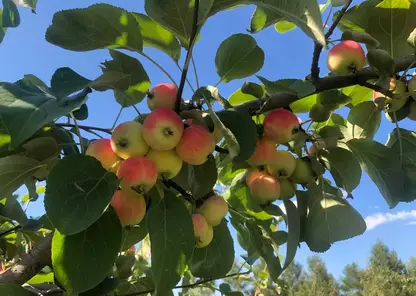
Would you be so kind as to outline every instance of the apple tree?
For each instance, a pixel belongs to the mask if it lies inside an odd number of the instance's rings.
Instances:
[[[47,84],[31,73],[14,82],[0,82],[0,261],[0,295],[173,295],[173,290],[181,288],[184,296],[196,287],[203,287],[229,295],[243,295],[233,290],[220,279],[245,276],[279,284],[279,277],[292,261],[301,243],[314,252],[327,252],[335,242],[354,238],[366,231],[365,220],[349,202],[360,182],[365,172],[375,184],[390,208],[416,199],[416,132],[400,127],[401,122],[416,120],[416,77],[411,74],[416,65],[416,2],[412,0],[395,1],[369,0],[354,4],[349,0],[333,0],[321,5],[315,0],[205,0],[145,0],[145,14],[102,3],[56,12],[44,36],[50,45],[77,52],[107,50],[110,58],[100,65],[102,73],[99,77],[88,77],[69,68],[58,68]],[[315,44],[308,77],[277,79],[254,76],[264,65],[264,50],[256,43],[256,33],[271,26],[282,34],[299,29]],[[201,37],[201,29],[216,13],[251,4],[254,9],[248,32],[233,35],[222,41],[215,54],[215,65],[220,80],[203,85],[192,85],[186,77],[198,74],[191,57]],[[82,125],[88,114],[89,98],[98,92],[108,92],[124,108],[135,108],[137,116],[108,128]],[[1,18],[1,39],[20,23],[19,4],[36,10],[36,0],[4,0]],[[148,47],[160,50],[181,68],[181,77],[175,77],[145,52]],[[153,85],[145,68],[136,56],[146,59],[158,67],[166,77],[166,83]],[[44,193],[45,216],[28,218],[23,208],[36,201]],[[390,121],[392,129],[386,144],[374,140],[382,120]],[[229,99],[221,95],[221,86],[233,80],[245,80]],[[244,250],[242,266],[236,267],[238,257],[235,251],[237,244]],[[324,53],[329,73],[322,73],[317,65]],[[254,270],[251,266],[261,259],[268,269]],[[15,194],[23,185],[28,193],[22,197]],[[139,106],[148,107],[149,113],[139,113]],[[185,97],[184,88],[192,91],[192,96]],[[349,111],[344,118],[339,110]],[[280,245],[287,245],[283,254]]]

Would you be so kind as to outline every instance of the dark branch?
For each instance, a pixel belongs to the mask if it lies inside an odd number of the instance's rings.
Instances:
[[[192,51],[195,43],[198,30],[198,22],[199,4],[199,0],[196,0],[194,6],[194,15],[191,35],[190,37],[189,46],[186,57],[184,65],[182,72],[181,79],[177,93],[176,101],[175,106],[175,110],[179,115],[181,104],[182,96],[186,80],[188,70],[192,55]]]
[[[220,152],[218,153],[228,154],[229,152],[229,150],[225,148],[219,147],[221,146],[216,145],[215,147],[215,151]]]
[[[163,184],[168,188],[172,188],[179,192],[185,199],[191,203],[195,203],[195,198],[179,185],[173,181],[169,179],[170,180],[163,180]]]
[[[34,246],[34,248],[28,253],[23,256],[23,258],[10,268],[0,275],[0,283],[6,283],[23,284],[34,276],[47,265],[51,265],[51,245],[52,241],[53,233],[51,233],[44,239]]]
[[[0,234],[0,238],[1,238],[9,234],[22,228],[22,226],[20,225],[18,225],[12,228],[7,230]]]
[[[244,275],[247,275],[251,273],[251,270],[248,271],[239,273],[234,273],[227,275],[223,277],[215,278],[211,278],[198,281],[192,284],[182,285],[177,286],[172,289],[190,288],[193,288],[199,286],[203,284],[217,280],[233,277]],[[118,295],[121,296],[134,296],[146,294],[151,293],[155,291],[155,289],[151,289],[143,291],[142,291],[126,294]]]
[[[323,47],[320,43],[316,42],[315,43],[314,50],[311,69],[311,73],[312,81],[315,81],[319,79],[319,71],[320,73],[319,65],[319,61],[320,57]],[[352,0],[347,0],[347,1],[344,6],[340,11],[337,17],[325,35],[325,39],[328,40],[333,33],[336,27],[337,27],[343,16],[349,7],[352,2]]]
[[[103,128],[97,127],[92,126],[78,125],[78,128],[81,129],[88,131],[93,130],[104,132],[111,135],[112,134],[111,130],[107,128]],[[76,129],[76,125],[75,124],[63,123],[57,123],[54,125],[62,127],[75,127]]]

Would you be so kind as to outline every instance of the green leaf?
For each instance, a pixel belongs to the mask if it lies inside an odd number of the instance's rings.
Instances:
[[[395,59],[413,53],[413,50],[405,41],[416,26],[416,18],[413,17],[416,13],[416,5],[412,4],[413,0],[395,1],[371,0],[354,6],[347,11],[341,20],[339,28],[343,31],[347,30],[356,31],[364,31],[372,36],[380,42],[380,48],[385,50]],[[335,19],[338,14],[334,14]]]
[[[56,70],[52,77],[51,82],[51,90],[56,96],[60,98],[65,97],[82,89],[88,86],[90,82],[90,80],[80,75],[71,69],[67,67],[63,67]]]
[[[231,287],[230,285],[226,283],[223,283],[219,285],[219,288],[220,292],[224,294],[225,293],[231,292],[232,290],[231,291]]]
[[[395,153],[397,155],[401,156],[402,160],[402,167],[404,174],[404,183],[405,191],[402,196],[395,196],[401,201],[410,202],[416,199],[416,133],[412,131],[401,128],[399,133],[395,128],[390,134],[386,146],[392,149]]]
[[[42,273],[39,273],[30,279],[27,283],[31,285],[41,284],[50,283],[54,283],[54,273],[52,272],[45,273],[41,272]]]
[[[235,168],[233,163],[231,159],[228,155],[226,155],[223,160],[217,160],[218,174],[218,181],[224,185],[230,185],[234,178],[239,174],[243,172],[245,172],[245,168]],[[216,158],[217,157],[221,157],[221,154],[217,154]]]
[[[37,90],[29,91],[20,87],[17,84],[5,83],[0,86],[0,116],[11,137],[10,149],[15,149],[23,142],[29,138],[41,128],[55,119],[65,115],[85,103],[86,97],[79,96],[71,98],[67,98],[59,100],[49,94],[42,91],[34,85],[30,86]]]
[[[343,93],[351,98],[351,100],[350,105],[355,106],[363,102],[367,101],[371,98],[373,90],[359,85],[353,85],[355,86],[351,86],[340,89]]]
[[[45,166],[41,164],[36,160],[24,156],[18,155],[5,156],[7,157],[0,158],[0,196],[4,197],[10,195],[22,185],[28,178],[33,176],[38,170]]]
[[[310,186],[308,201],[309,211],[306,223],[306,242],[311,250],[315,252],[324,252],[329,249],[332,243],[348,239],[364,233],[366,229],[366,224],[364,220],[361,216],[346,200],[342,199],[341,193],[337,189],[326,184],[323,184]]]
[[[256,83],[250,82],[245,82],[241,88],[241,91],[243,94],[247,94],[259,99],[263,98],[265,95],[265,89],[264,85],[260,85]]]
[[[55,275],[60,284],[66,289],[69,295],[75,294],[89,290],[100,284],[112,269],[121,245],[121,232],[122,228],[118,218],[114,211],[110,211],[103,214],[101,218],[89,227],[83,231],[74,235],[67,236],[56,230],[53,237],[52,244],[52,263]]]
[[[222,42],[219,47],[216,54],[215,61],[217,73],[221,77],[221,81],[228,83],[232,80],[250,76],[258,72],[263,67],[264,61],[264,52],[257,44],[256,40],[249,35],[243,34],[234,34]]]
[[[194,166],[184,163],[180,172],[173,180],[173,181],[179,185],[184,189],[190,192],[196,198],[202,198],[212,190],[216,183],[217,179],[217,169],[214,157],[209,157],[207,161],[203,164],[198,166]]]
[[[361,166],[367,173],[372,180],[377,186],[390,208],[394,208],[398,203],[404,194],[405,181],[404,174],[398,154],[393,150],[375,141],[362,139],[355,139],[347,142],[347,146],[351,152],[353,152],[360,162]]]
[[[330,118],[325,122],[317,123],[313,123],[312,126],[316,131],[318,131],[325,127],[333,126],[337,126],[346,127],[347,125],[347,121],[341,116],[335,113],[332,113]]]
[[[372,139],[375,135],[379,128],[381,123],[381,110],[376,107],[372,101],[368,101],[359,104],[352,108],[348,116],[347,128],[349,136],[356,139]]]
[[[299,100],[297,100],[289,105],[289,106],[294,113],[305,113],[310,111],[312,107],[316,104],[317,100],[317,95],[315,94],[308,96]]]
[[[192,98],[192,102],[199,102],[203,104],[206,100],[207,100],[209,104],[214,104],[212,103],[218,102],[225,109],[231,108],[232,107],[227,100],[220,95],[219,92],[218,88],[214,86],[209,85],[207,86],[203,86],[197,89],[193,95]]]
[[[343,188],[350,194],[360,183],[362,171],[359,163],[356,156],[349,151],[345,149],[339,147],[335,147],[335,148],[323,150],[320,154],[320,157],[323,162],[325,166],[331,173],[335,181],[337,186]]]
[[[2,42],[4,38],[7,31],[7,28],[3,27],[0,25],[0,43]],[[4,10],[0,9],[0,24],[3,22],[3,11]]]
[[[110,54],[114,60],[104,62],[102,66],[103,74],[95,80],[90,83],[90,86],[99,91],[105,91],[112,88],[117,93],[124,93],[124,96],[115,96],[119,104],[124,107],[128,107],[140,103],[145,98],[146,94],[150,87],[150,80],[145,70],[142,65],[138,60],[127,55],[119,51],[114,50],[110,50]]]
[[[93,288],[85,292],[80,294],[79,296],[92,296],[103,295],[107,295],[112,292],[116,289],[119,283],[119,279],[118,278],[114,278],[106,277],[102,282]]]
[[[182,0],[145,0],[145,10],[148,16],[176,35],[180,40],[183,47],[188,48],[191,35],[194,16],[194,1]],[[198,22],[201,25],[207,17],[214,0],[208,0],[206,1],[200,1],[199,9]]]
[[[283,16],[287,20],[293,23],[299,27],[309,36],[324,45],[326,44],[323,29],[321,14],[317,0],[304,0],[286,1],[264,0],[216,0],[212,6],[211,13],[212,16],[220,11],[235,7],[238,5],[249,4],[253,4],[275,12]]]
[[[266,91],[268,94],[281,93],[279,92],[286,93],[293,93],[300,97],[305,97],[316,91],[315,87],[311,82],[297,79],[283,79],[275,81],[270,81],[263,77],[257,76],[261,82],[265,85]]]
[[[146,225],[146,219],[143,219],[141,223],[138,225],[132,226],[128,228],[123,229],[123,241],[122,250],[128,250],[130,247],[135,245],[140,242],[147,236],[148,232]]]
[[[256,125],[249,114],[228,109],[217,113],[218,117],[225,126],[225,127],[229,129],[235,137],[238,142],[239,146],[239,151],[238,155],[234,159],[234,161],[239,162],[245,161],[251,157],[255,150],[257,137],[257,129]]]
[[[321,128],[320,128],[318,132],[320,137],[323,141],[325,144],[325,148],[329,148],[337,146],[338,141],[344,137],[342,132],[343,128],[342,126],[336,125],[329,125]]]
[[[139,13],[133,13],[133,15],[136,19],[140,27],[140,31],[142,36],[145,47],[152,47],[160,50],[164,52],[170,56],[174,61],[178,62],[181,54],[181,47],[179,42],[173,33],[166,29],[154,20],[146,15]]]
[[[29,81],[31,84],[36,85],[46,90],[49,90],[49,88],[41,79],[36,76],[32,74],[28,74],[24,75],[24,80]]]
[[[46,40],[50,43],[69,50],[76,51],[86,51],[107,48],[121,48],[141,52],[143,48],[143,41],[140,32],[140,28],[136,20],[132,14],[121,8],[106,4],[95,4],[86,8],[66,10],[57,12],[53,17],[52,24],[47,30],[46,35]]]
[[[25,289],[21,286],[16,284],[0,284],[0,294],[6,296],[6,295],[15,296],[33,296],[36,295],[32,293]]]
[[[35,159],[39,161],[44,161],[56,157],[58,157],[60,152],[60,148],[57,142],[54,138],[50,137],[39,137],[31,140],[22,145],[22,147],[26,152],[26,156]]]
[[[31,8],[33,13],[35,13],[36,9],[37,1],[39,0],[18,0],[14,2],[17,2],[17,6],[18,5]]]
[[[0,199],[0,216],[4,217],[11,220],[18,222],[20,225],[24,225],[27,221],[28,219],[19,202],[15,199],[18,197],[13,195],[9,195],[5,198]]]
[[[257,98],[251,94],[247,94],[243,92],[241,88],[236,91],[229,97],[228,102],[233,106],[237,106],[246,102],[252,101],[254,100],[258,100],[258,98]]]
[[[3,6],[3,11],[2,24],[1,26],[5,28],[10,27],[18,27],[20,24],[20,15],[16,5],[13,0],[2,0]]]
[[[234,249],[233,240],[227,225],[227,223],[224,218],[220,225],[214,227],[214,238],[208,246],[204,248],[196,248],[193,253],[190,261],[189,266],[193,276],[203,278],[219,278],[225,276],[232,268],[234,260]]]
[[[88,108],[87,104],[82,104],[80,108],[72,112],[74,117],[78,120],[83,121],[81,120],[86,120],[88,117]]]
[[[119,181],[114,174],[105,170],[99,161],[90,156],[80,155],[63,158],[57,163],[49,175],[45,196],[45,207],[47,215],[55,227],[62,233],[68,235],[79,233],[87,228],[100,218],[106,208],[119,185]]]
[[[300,220],[298,211],[296,207],[291,200],[284,200],[283,202],[286,210],[288,231],[286,253],[285,263],[284,264],[283,269],[286,269],[293,260],[295,256],[299,242],[300,238]]]
[[[285,20],[283,16],[280,15],[280,14],[273,10],[271,10],[261,6],[256,6],[256,8],[251,18],[250,28],[248,30],[251,34],[256,33],[280,21]]]
[[[160,202],[151,207],[147,215],[147,227],[149,232],[151,245],[152,271],[154,283],[157,290],[162,293],[170,290],[178,283],[182,276],[195,245],[195,239],[192,220],[190,213],[182,201],[169,191],[165,191],[165,196]]]
[[[264,236],[260,227],[252,223],[246,222],[246,226],[250,232],[251,241],[259,254],[265,261],[270,274],[271,278],[275,283],[282,272],[282,269],[279,257],[274,255],[274,250],[272,246],[270,239]]]
[[[283,34],[288,32],[296,28],[296,26],[294,23],[284,20],[280,20],[282,21],[278,21],[275,25],[275,30],[279,33]]]

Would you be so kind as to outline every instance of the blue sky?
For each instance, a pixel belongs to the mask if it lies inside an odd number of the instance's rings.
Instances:
[[[110,57],[107,50],[98,50],[84,53],[70,52],[47,43],[44,38],[45,31],[51,22],[53,15],[57,10],[86,7],[96,2],[92,0],[50,1],[42,0],[38,3],[37,15],[33,14],[27,9],[21,9],[22,24],[16,29],[9,29],[3,42],[0,46],[0,81],[14,81],[20,79],[25,74],[34,74],[48,83],[56,68],[69,67],[87,78],[94,79],[101,74],[99,64]],[[415,229],[416,225],[416,209],[414,204],[400,204],[395,209],[390,210],[376,187],[367,176],[363,175],[360,187],[354,193],[355,199],[349,201],[367,220],[370,229],[363,235],[348,241],[336,243],[329,251],[321,255],[331,272],[338,276],[345,265],[354,261],[363,266],[373,244],[379,239],[398,252],[402,259],[407,260],[411,255],[416,255],[412,246],[416,243]],[[258,74],[272,80],[284,78],[303,78],[309,73],[313,47],[313,42],[298,29],[283,35],[276,32],[272,26],[267,29],[254,35],[259,45],[265,52],[266,59],[264,66]],[[198,74],[201,85],[215,84],[219,78],[215,70],[214,57],[219,44],[230,35],[237,33],[246,33],[254,6],[248,6],[231,11],[223,12],[209,19],[202,31],[202,36],[194,51],[194,57],[197,64]],[[110,128],[120,107],[113,98],[112,91],[102,93],[94,92],[89,98],[89,117],[83,124]],[[145,52],[158,61],[179,81],[180,73],[167,55],[147,48]],[[150,77],[152,85],[168,81],[163,73],[137,54],[128,53],[138,58],[142,62]],[[112,0],[102,2],[121,6],[129,10],[143,12],[144,1],[118,1]],[[220,93],[226,98],[242,85],[245,79],[219,85]],[[384,119],[376,140],[386,143],[388,133],[395,127]],[[304,243],[295,259],[304,264],[307,257],[312,254]],[[38,216],[44,212],[43,205],[40,201],[30,206],[29,213]],[[133,108],[123,110],[120,121],[130,120],[137,115]],[[321,73],[326,75],[325,52],[321,59]],[[404,128],[411,128],[412,122],[404,120],[399,124]],[[147,109],[144,102],[139,109],[145,113]],[[188,76],[193,84],[193,72],[190,71]],[[190,90],[185,89],[185,97],[191,95]],[[251,81],[259,82],[254,77]]]

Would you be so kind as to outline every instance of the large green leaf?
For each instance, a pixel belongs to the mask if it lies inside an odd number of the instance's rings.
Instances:
[[[90,82],[90,80],[82,76],[71,69],[67,67],[63,67],[56,70],[52,77],[51,82],[51,91],[58,97],[63,97],[67,96],[84,88],[88,86]]]
[[[161,294],[170,290],[178,283],[181,278],[194,249],[195,243],[195,238],[191,216],[188,210],[182,201],[172,193],[166,190],[164,198],[155,205],[152,206],[147,215],[147,227],[149,232],[151,245],[152,272],[154,281],[156,288]]]
[[[381,110],[376,107],[372,101],[367,101],[359,104],[353,107],[349,113],[348,118],[347,126],[348,136],[354,139],[372,139],[375,135],[379,128],[381,123]]]
[[[145,8],[147,15],[172,32],[180,39],[182,46],[187,47],[189,46],[189,42],[191,35],[194,16],[194,1],[184,0],[145,0]],[[200,1],[199,5],[198,24],[201,25],[205,20],[210,10],[214,0],[208,0],[204,1]]]
[[[401,156],[402,160],[402,166],[404,173],[404,179],[405,192],[403,196],[396,196],[401,200],[399,201],[410,202],[416,199],[416,133],[412,131],[401,128],[399,132],[396,128],[390,133],[388,141],[386,145],[392,149],[395,153],[397,155]]]
[[[146,225],[146,219],[143,219],[141,223],[138,225],[132,226],[129,228],[123,229],[123,241],[122,250],[126,250],[140,242],[147,236],[148,232]]]
[[[46,166],[41,164],[36,160],[24,156],[18,155],[5,156],[7,157],[0,158],[0,196],[3,197],[9,195],[19,188],[28,178],[32,176],[40,169]]]
[[[122,48],[134,51],[142,51],[143,43],[139,25],[133,15],[127,11],[121,8],[106,4],[95,4],[86,8],[66,10],[57,12],[53,17],[52,24],[47,30],[46,35],[46,40],[53,44],[72,51],[86,51],[107,48]]]
[[[223,220],[220,225],[214,227],[214,238],[208,246],[204,248],[196,248],[193,253],[189,264],[190,270],[195,277],[206,278],[219,278],[225,276],[230,270],[233,265],[234,259],[234,249],[233,240],[227,226],[227,222]]]
[[[327,169],[330,171],[338,187],[344,188],[350,194],[360,183],[362,171],[359,163],[356,156],[349,151],[345,149],[338,147],[328,149],[321,151],[320,156]]]
[[[291,200],[284,200],[284,204],[286,211],[287,218],[288,234],[287,239],[286,256],[284,265],[282,269],[286,269],[293,260],[295,256],[300,239],[300,220],[299,213],[296,207]]]
[[[355,106],[363,102],[367,101],[371,98],[373,90],[359,85],[353,85],[355,86],[351,86],[340,89],[343,93],[351,98],[351,100],[350,104],[354,106]]]
[[[101,218],[85,230],[77,234],[67,236],[56,230],[52,242],[52,263],[55,276],[61,285],[63,285],[69,295],[75,294],[89,290],[101,283],[111,270],[121,246],[121,232],[122,228],[118,218],[114,211],[110,211],[103,214]]]
[[[228,102],[233,106],[235,106],[251,101],[259,99],[250,94],[243,93],[241,88],[240,88],[232,94],[231,95],[228,100]]]
[[[4,217],[11,220],[16,221],[21,225],[22,225],[26,224],[27,220],[28,220],[26,215],[20,204],[17,200],[17,196],[13,195],[8,195],[7,197],[0,199],[0,217]]]
[[[250,21],[250,28],[248,29],[250,33],[256,33],[267,27],[285,19],[282,15],[273,10],[267,9],[261,6],[256,6],[256,7],[255,11],[254,11]]]
[[[309,211],[306,223],[306,242],[311,250],[315,252],[324,252],[329,249],[332,243],[348,239],[364,233],[366,229],[366,223],[362,217],[347,201],[342,198],[341,192],[337,189],[327,184],[310,185],[308,201]]]
[[[69,113],[80,106],[85,103],[87,97],[79,96],[72,98],[67,98],[59,100],[51,95],[41,90],[36,86],[28,82],[30,87],[23,88],[18,84],[5,83],[0,86],[0,116],[11,137],[10,149],[14,149],[34,134],[45,125],[56,119]]]
[[[311,82],[305,80],[295,79],[283,79],[275,81],[270,81],[260,76],[257,76],[259,79],[265,86],[267,93],[271,94],[280,93],[278,92],[287,93],[293,93],[300,97],[306,97],[311,94],[316,90],[314,86]]]
[[[103,74],[89,84],[96,90],[101,91],[112,89],[116,92],[116,96],[118,103],[124,107],[128,107],[141,102],[145,98],[146,94],[150,87],[150,80],[142,64],[136,59],[116,50],[110,50],[110,54],[114,60],[104,62],[102,68]],[[117,96],[117,92],[126,94],[123,96]]]
[[[20,15],[16,5],[13,0],[2,0],[3,6],[3,13],[2,24],[1,26],[5,28],[10,27],[18,27],[20,24]]]
[[[7,29],[8,28],[3,27],[0,25],[0,43],[2,42],[5,36]],[[4,10],[0,9],[0,23],[1,25],[3,18],[3,11]]]
[[[139,24],[141,33],[145,47],[153,47],[158,49],[164,52],[170,56],[174,61],[178,62],[181,54],[181,47],[179,42],[173,33],[166,29],[154,20],[146,15],[139,13],[133,13],[134,16]]]
[[[211,155],[204,164],[196,166],[190,165],[184,163],[180,172],[173,180],[184,189],[190,192],[196,198],[202,198],[212,190],[216,183],[217,179],[217,169],[216,165],[215,160]]]
[[[264,61],[264,52],[257,44],[256,40],[248,34],[236,34],[231,36],[222,42],[217,50],[215,61],[217,72],[223,82],[229,82],[232,80],[250,76],[258,72],[263,67]]]
[[[413,0],[403,0],[399,1],[383,0],[369,0],[353,7],[345,13],[340,23],[341,30],[363,31],[371,35],[380,42],[380,48],[385,50],[390,53],[391,57],[396,58],[413,53],[413,49],[408,45],[406,41],[409,35],[416,26],[416,18],[414,17],[416,13],[416,5]]]
[[[212,15],[220,11],[235,7],[243,4],[254,4],[262,7],[268,10],[273,11],[281,15],[286,19],[301,28],[306,34],[322,44],[326,44],[323,29],[321,14],[317,0],[284,0],[284,1],[268,0],[216,0],[213,5],[211,11],[211,15]]]
[[[317,100],[317,96],[318,95],[314,94],[312,95],[311,95],[296,101],[290,104],[290,107],[294,113],[305,113],[310,111],[312,107],[316,104]]]
[[[33,13],[35,13],[36,9],[37,1],[39,0],[15,0],[15,3],[18,5],[31,8]]]
[[[119,185],[119,181],[114,174],[105,170],[99,161],[90,156],[80,155],[66,157],[59,161],[52,170],[48,178],[45,196],[45,207],[47,215],[55,227],[62,233],[68,235],[79,233],[87,228],[99,219],[108,205],[111,199]]]
[[[34,296],[35,294],[25,289],[21,286],[16,284],[0,284],[0,294],[6,296],[8,295],[13,296]]]
[[[353,152],[360,162],[361,166],[377,186],[390,208],[394,208],[398,203],[404,194],[405,182],[404,174],[399,157],[395,150],[389,148],[375,141],[362,139],[355,139],[347,142],[347,147]]]
[[[335,113],[332,113],[330,117],[327,121],[319,123],[315,122],[312,125],[313,128],[317,131],[319,131],[325,127],[331,127],[333,126],[338,127],[336,126],[346,127],[347,125],[347,121],[341,116]]]

